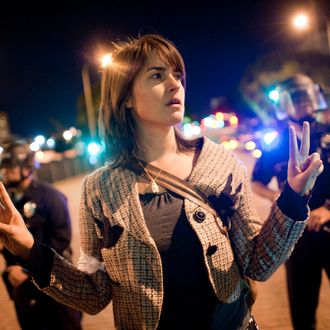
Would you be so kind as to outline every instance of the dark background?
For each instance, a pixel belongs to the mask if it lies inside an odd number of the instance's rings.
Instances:
[[[243,113],[248,110],[241,102],[238,90],[239,83],[248,65],[252,64],[261,56],[273,50],[293,46],[298,39],[290,33],[288,25],[289,18],[295,9],[309,5],[311,1],[195,1],[185,3],[177,1],[133,1],[107,1],[109,2],[93,1],[89,3],[77,2],[49,2],[41,7],[35,3],[23,4],[10,1],[8,10],[0,10],[0,111],[8,112],[12,132],[23,136],[41,134],[49,134],[62,125],[65,129],[76,124],[77,112],[77,100],[83,93],[81,70],[83,64],[92,62],[95,52],[105,45],[128,35],[136,36],[140,33],[157,32],[172,40],[183,54],[187,68],[187,89],[186,102],[190,112],[200,116],[210,114],[210,97],[225,96],[237,104],[237,110]],[[330,9],[327,1],[313,1],[322,10]],[[98,75],[96,66],[93,75]]]

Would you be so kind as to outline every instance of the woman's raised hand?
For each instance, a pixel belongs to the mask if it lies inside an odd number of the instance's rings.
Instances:
[[[34,243],[34,239],[32,235],[27,228],[24,221],[19,213],[13,204],[2,182],[0,182],[0,197],[1,201],[0,210],[0,240],[7,249],[15,255],[27,261],[30,255],[31,249]]]
[[[298,151],[298,146],[296,132],[293,126],[289,126],[289,147],[290,153],[288,167],[288,183],[295,192],[302,196],[308,194],[312,189],[318,176],[320,175],[324,167],[319,154],[316,152],[310,155],[309,156],[310,142],[310,127],[308,122],[304,122],[300,149]]]

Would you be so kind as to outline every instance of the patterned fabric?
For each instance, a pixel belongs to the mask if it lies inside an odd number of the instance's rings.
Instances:
[[[80,215],[81,248],[84,253],[104,263],[105,271],[99,270],[92,274],[83,273],[56,254],[54,261],[50,285],[43,290],[60,301],[85,312],[92,314],[99,313],[112,299],[116,328],[121,329],[156,329],[161,312],[163,296],[162,268],[159,253],[145,223],[137,189],[137,176],[127,169],[103,167],[85,178],[83,186]],[[209,214],[202,208],[188,200],[184,200],[184,208],[189,222],[200,240],[204,254],[204,259],[210,282],[219,300],[225,303],[235,302],[240,295],[240,271],[253,279],[261,281],[266,280],[288,257],[305,226],[305,221],[296,222],[284,215],[275,203],[267,220],[263,223],[258,219],[245,167],[233,153],[205,138],[204,144],[189,180],[194,186],[210,198],[220,198],[221,194],[231,199],[230,210],[226,215],[231,224],[230,240],[221,233],[222,221]],[[217,246],[213,254],[207,253],[210,246]]]

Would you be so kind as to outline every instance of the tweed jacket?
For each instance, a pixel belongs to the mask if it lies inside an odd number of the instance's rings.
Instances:
[[[127,169],[102,167],[86,177],[83,184],[80,215],[80,227],[82,260],[78,269],[56,254],[52,267],[50,285],[42,289],[61,302],[80,310],[92,314],[99,313],[112,299],[115,324],[118,329],[156,329],[160,317],[163,297],[162,265],[159,253],[146,225],[138,195],[136,174]],[[218,198],[225,196],[231,200],[231,211],[226,216],[231,221],[230,240],[222,232],[222,221],[187,199],[183,201],[187,219],[199,238],[204,254],[204,259],[210,282],[219,301],[230,304],[241,296],[240,272],[245,274],[256,280],[266,280],[288,257],[305,226],[305,221],[294,221],[281,212],[276,203],[272,207],[270,215],[265,222],[261,222],[257,215],[245,167],[231,151],[205,138],[201,152],[188,181],[207,196]],[[206,250],[211,246],[217,246],[216,252],[211,255]]]

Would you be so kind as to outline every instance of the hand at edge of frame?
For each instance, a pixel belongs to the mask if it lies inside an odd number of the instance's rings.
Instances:
[[[26,261],[29,259],[30,254],[32,247],[34,243],[34,239],[32,235],[27,228],[23,219],[13,204],[2,182],[0,182],[0,197],[1,201],[0,208],[0,240],[3,244],[10,252]]]

